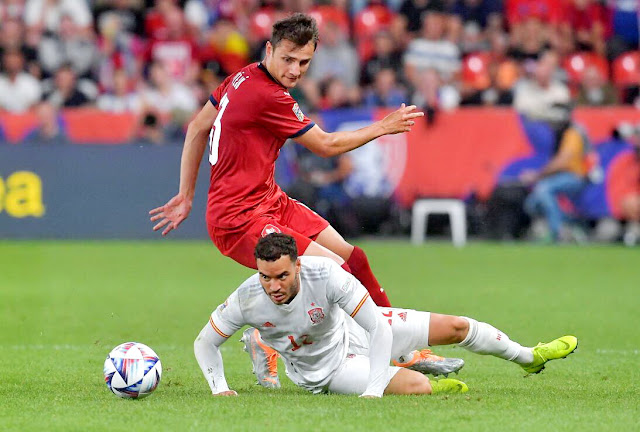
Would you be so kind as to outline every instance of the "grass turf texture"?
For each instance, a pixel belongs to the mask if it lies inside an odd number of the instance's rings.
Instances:
[[[637,330],[639,298],[638,251],[614,247],[545,247],[475,244],[459,251],[444,243],[415,248],[401,242],[361,243],[394,305],[468,316],[491,323],[528,346],[569,333],[580,337],[579,350],[565,361],[553,361],[542,374],[525,378],[520,367],[492,357],[475,355],[456,347],[437,347],[438,354],[465,358],[466,366],[458,377],[468,383],[471,392],[458,396],[389,396],[379,400],[365,400],[352,396],[307,394],[287,381],[280,363],[282,390],[270,391],[255,385],[248,356],[242,351],[238,332],[223,347],[226,376],[239,398],[212,398],[192,353],[192,341],[207,320],[209,313],[252,272],[219,255],[207,242],[129,242],[60,243],[0,242],[0,430],[211,430],[222,431],[277,430],[345,431],[438,430],[638,430],[639,399],[638,368],[640,335]],[[105,388],[101,369],[107,353],[118,344],[132,339],[149,345],[160,355],[165,373],[155,394],[140,401],[118,399]]]

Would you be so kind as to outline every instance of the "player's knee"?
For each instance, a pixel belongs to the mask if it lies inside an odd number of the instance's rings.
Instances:
[[[419,374],[410,384],[411,390],[408,394],[417,394],[415,395],[424,394],[431,394],[432,390],[430,382],[428,378],[424,374],[419,373]]]
[[[453,316],[455,317],[451,317],[451,331],[453,339],[453,343],[459,343],[463,341],[466,337],[469,331],[469,322],[465,318],[457,316]]]

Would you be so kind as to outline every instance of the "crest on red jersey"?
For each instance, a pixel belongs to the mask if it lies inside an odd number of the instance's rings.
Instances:
[[[264,237],[270,234],[275,233],[281,233],[281,230],[277,227],[271,224],[267,224],[263,229],[261,233],[261,237]]]
[[[304,115],[299,107],[298,103],[294,103],[293,107],[293,111],[299,121],[302,122],[304,121]]]
[[[308,310],[308,313],[313,324],[315,325],[320,323],[324,320],[325,316],[322,308],[321,307],[318,307]]]

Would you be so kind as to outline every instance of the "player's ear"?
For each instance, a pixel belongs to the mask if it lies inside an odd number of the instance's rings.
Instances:
[[[301,262],[299,256],[296,260],[295,267],[296,274],[299,274],[300,272],[301,266]]]
[[[273,53],[273,47],[270,41],[267,41],[266,44],[266,54],[267,58],[271,57]]]

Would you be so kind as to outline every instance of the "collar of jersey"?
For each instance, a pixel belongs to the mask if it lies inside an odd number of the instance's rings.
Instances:
[[[269,79],[270,79],[277,84],[283,87],[283,88],[287,88],[284,86],[273,77],[269,72],[262,62],[259,62],[258,65],[258,69],[259,69],[265,73]]]

